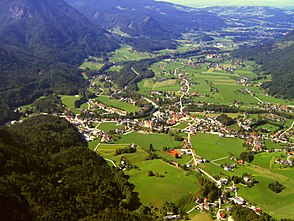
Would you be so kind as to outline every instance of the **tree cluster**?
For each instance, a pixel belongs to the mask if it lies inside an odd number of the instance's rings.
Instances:
[[[137,194],[133,192],[134,186],[128,182],[128,177],[124,175],[122,171],[109,167],[104,159],[86,147],[86,143],[75,128],[69,124],[66,120],[50,116],[41,116],[31,118],[10,128],[0,128],[0,220],[123,220],[156,220],[150,212],[142,213],[145,209],[136,210],[141,205]]]

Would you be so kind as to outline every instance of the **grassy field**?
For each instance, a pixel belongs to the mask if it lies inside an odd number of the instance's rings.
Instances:
[[[121,137],[121,139],[116,142],[117,144],[132,143],[136,144],[143,148],[148,148],[150,144],[152,144],[154,149],[159,150],[161,151],[163,147],[172,147],[170,148],[181,146],[182,142],[175,141],[171,136],[164,134],[145,134],[137,133],[133,132],[133,133],[128,134]]]
[[[197,210],[195,210],[189,214],[190,221],[213,221],[212,217],[209,214],[201,212]]]
[[[241,155],[239,154],[247,149],[243,147],[242,146],[243,141],[240,139],[222,138],[217,135],[206,134],[198,133],[198,134],[194,136],[193,135],[191,140],[193,148],[195,149],[197,155],[198,155],[209,160],[214,160],[220,158],[229,156],[231,154],[238,156]]]
[[[117,125],[116,122],[105,122],[101,123],[98,127],[98,129],[99,129],[105,132],[109,132],[110,130],[121,129],[125,127],[124,125]]]
[[[284,144],[280,143],[274,143],[268,140],[265,140],[265,145],[267,149],[271,150],[276,149],[280,149],[285,147]]]
[[[140,60],[145,58],[149,58],[152,57],[151,54],[147,53],[133,51],[132,47],[128,45],[122,45],[121,48],[117,49],[116,51],[111,54],[110,61],[111,62],[127,61],[134,60]]]
[[[106,105],[113,107],[129,112],[129,113],[138,111],[141,109],[138,107],[133,105],[116,99],[111,99],[107,97],[109,96],[102,95],[98,97],[97,96],[96,100]]]
[[[186,122],[182,122],[182,123],[176,125],[171,128],[175,129],[184,129],[188,127],[190,125]]]
[[[280,165],[274,164],[274,159],[277,157],[281,158],[281,153],[260,153],[255,155],[255,159],[251,164],[247,164],[242,166],[238,166],[234,170],[234,172],[228,172],[224,170],[220,167],[211,163],[200,164],[200,167],[210,174],[215,176],[226,175],[230,176],[235,175],[242,176],[243,173],[251,174],[258,183],[254,187],[248,188],[239,185],[239,189],[238,194],[249,202],[255,204],[259,206],[266,212],[278,219],[285,218],[293,217],[294,213],[293,210],[287,209],[294,205],[293,196],[294,198],[294,192],[293,188],[294,182],[294,177],[293,168],[284,168],[280,169]],[[275,193],[268,188],[268,184],[273,182],[277,181],[284,185],[285,189],[280,193]],[[236,162],[227,159],[226,159],[215,162],[219,164],[228,163],[232,164]],[[285,157],[281,159],[286,159]]]
[[[75,106],[75,101],[79,100],[79,96],[72,96],[62,95],[60,96],[61,98],[62,103],[74,113],[77,114],[80,112]]]
[[[188,195],[192,193],[197,191],[199,187],[194,176],[191,175],[187,176],[185,171],[182,170],[164,162],[161,160],[152,160],[139,163],[140,170],[131,170],[126,172],[127,175],[130,175],[130,182],[135,184],[135,191],[139,193],[139,197],[144,205],[153,205],[159,207],[161,207],[166,201],[171,202],[175,202]],[[149,177],[147,174],[148,171],[153,171],[154,174],[158,173],[164,177],[155,177],[157,176]]]
[[[153,79],[145,79],[138,84],[141,93],[145,93],[152,90],[165,91],[179,91],[181,86],[180,87],[179,81],[171,79],[175,77],[170,73],[174,73],[175,69],[179,69],[177,73],[187,74],[187,79],[193,84],[190,88],[190,93],[197,92],[199,96],[193,99],[194,102],[204,102],[230,105],[237,101],[242,102],[242,106],[245,108],[257,107],[260,102],[248,93],[243,94],[241,91],[246,88],[241,84],[237,84],[238,75],[231,74],[224,71],[218,71],[212,68],[208,69],[206,64],[200,65],[199,67],[195,68],[188,65],[187,59],[178,59],[175,61],[165,60],[152,65],[151,68],[155,73],[157,78],[167,78],[167,81],[159,82]],[[285,100],[267,96],[265,91],[255,82],[253,86],[249,86],[248,89],[254,92],[255,96],[262,100],[264,102],[268,102],[274,104],[280,103],[281,104],[293,104],[293,101]],[[254,64],[248,62],[249,67],[244,68],[237,66],[236,73],[240,76],[251,78],[257,77],[256,75],[252,70]],[[226,67],[233,66],[229,63],[220,64]],[[211,91],[212,86],[219,91],[212,93]],[[165,71],[167,73],[161,73]]]
[[[250,166],[249,168],[253,170],[255,179],[259,181],[254,187],[248,188],[240,187],[239,194],[247,200],[260,206],[263,210],[276,218],[285,218],[294,217],[294,210],[288,209],[294,207],[294,200],[293,202],[294,194],[294,190],[293,188],[294,184],[294,180],[280,173],[274,172],[265,168],[257,166]],[[286,187],[281,193],[276,193],[272,191],[268,188],[268,184],[273,182],[278,181]]]
[[[159,91],[168,91],[175,92],[179,91],[181,87],[177,79],[168,79],[162,82],[155,81],[152,79],[145,79],[138,84],[139,90],[139,92],[143,92],[154,91],[154,90]]]
[[[89,149],[94,150],[99,143],[100,143],[100,139],[96,139],[96,140],[88,142],[88,147]]]
[[[82,70],[89,68],[87,69],[94,70],[100,70],[104,64],[103,65],[102,59],[101,59],[94,57],[90,56],[89,59],[85,59],[83,64],[80,67],[80,69],[84,69]]]

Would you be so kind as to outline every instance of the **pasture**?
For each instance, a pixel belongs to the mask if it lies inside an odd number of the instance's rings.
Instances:
[[[236,156],[240,156],[238,155],[247,149],[242,146],[243,140],[239,139],[227,138],[222,138],[217,135],[199,133],[191,137],[191,141],[192,145],[196,152],[196,154],[200,156],[209,160],[213,160],[229,156],[232,154]]]
[[[98,101],[108,106],[120,109],[130,113],[135,112],[140,110],[140,108],[134,105],[115,99],[112,99],[107,96],[103,95],[96,97],[96,101]]]
[[[104,64],[102,60],[102,59],[97,58],[95,57],[89,56],[89,58],[84,60],[84,62],[80,67],[80,69],[85,70],[85,69],[89,69],[95,71],[96,69],[96,71],[100,70],[103,66]]]
[[[123,136],[118,141],[114,142],[118,144],[123,144],[127,143],[131,144],[132,143],[139,145],[142,148],[148,148],[150,144],[152,144],[154,149],[156,150],[160,150],[161,151],[163,147],[172,147],[170,148],[178,147],[182,145],[182,142],[176,141],[170,136],[165,134],[146,134],[134,132]]]
[[[61,102],[74,113],[77,114],[80,112],[75,106],[75,101],[79,100],[79,96],[78,95],[74,96],[63,95],[59,96],[61,97]]]
[[[115,122],[102,122],[102,124],[101,122],[97,128],[105,132],[108,132],[112,130],[118,129],[122,129],[126,126],[122,125],[117,125],[117,123]]]
[[[110,62],[128,61],[135,60],[140,60],[145,58],[149,58],[153,56],[149,53],[140,52],[134,51],[132,47],[128,45],[122,45],[121,48],[117,49],[117,50],[110,54]]]
[[[245,199],[252,203],[259,205],[266,212],[278,219],[290,217],[294,217],[294,210],[288,209],[294,207],[293,197],[294,199],[294,188],[293,190],[294,183],[293,179],[280,173],[273,172],[262,167],[257,166],[252,166],[248,167],[254,171],[254,176],[258,183],[254,187],[250,188],[245,188],[241,186],[238,192]],[[276,193],[272,191],[268,188],[268,184],[273,182],[277,181],[284,185],[285,189],[280,193]]]
[[[171,202],[175,202],[195,192],[200,188],[194,176],[191,175],[187,176],[185,171],[179,168],[173,166],[161,160],[142,161],[139,166],[141,170],[134,170],[126,171],[126,174],[130,176],[130,182],[135,184],[135,191],[138,192],[143,205],[152,205],[157,207],[161,207],[166,201]],[[148,175],[148,171],[152,171],[154,174],[158,173],[159,177],[155,176],[149,177]]]

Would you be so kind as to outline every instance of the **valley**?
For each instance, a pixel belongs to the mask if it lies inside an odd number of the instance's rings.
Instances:
[[[2,82],[0,106],[1,112],[0,121],[6,124],[0,128],[0,165],[4,172],[0,182],[10,187],[20,185],[17,189],[21,194],[13,196],[20,204],[32,206],[34,219],[39,220],[49,218],[63,220],[70,216],[77,220],[171,220],[175,219],[196,220],[241,220],[240,214],[246,216],[246,220],[268,221],[273,220],[291,220],[294,216],[293,207],[294,189],[294,114],[293,85],[290,68],[293,44],[294,10],[262,7],[210,7],[203,10],[144,0],[133,3],[129,0],[122,2],[115,0],[111,3],[91,1],[68,0],[61,12],[74,21],[77,32],[67,26],[68,20],[62,22],[58,29],[68,28],[59,49],[46,58],[47,51],[31,48],[29,52],[35,59],[32,65],[27,62],[11,67],[9,57],[14,62],[24,56],[17,53],[30,45],[22,45],[20,49],[8,44],[8,54],[0,54],[5,59],[0,77],[13,81],[13,86]],[[56,204],[75,202],[68,215],[54,211],[44,212],[47,205],[29,191],[40,189],[39,196],[51,202],[46,193],[52,191]],[[30,70],[17,81],[5,73],[23,68]],[[289,68],[272,67],[270,58],[276,58]],[[26,179],[32,184],[22,187],[19,183]],[[46,30],[56,30],[46,23]],[[35,172],[26,171],[26,164]],[[68,42],[77,47],[64,46]],[[53,41],[50,35],[45,43]],[[70,177],[69,172],[78,176]],[[28,12],[36,10],[32,6]],[[42,166],[40,170],[33,165]],[[40,41],[46,39],[40,35]],[[277,73],[282,73],[280,80]],[[10,53],[18,55],[14,58]]]
[[[293,182],[293,141],[293,111],[294,101],[271,96],[261,85],[271,80],[271,76],[262,70],[260,65],[253,61],[231,57],[231,51],[246,43],[253,44],[262,34],[268,38],[283,34],[286,30],[262,30],[253,35],[250,26],[241,30],[252,33],[244,39],[238,38],[239,28],[228,27],[219,31],[184,33],[184,40],[178,41],[177,49],[162,50],[155,52],[138,52],[129,45],[125,45],[110,54],[107,62],[102,58],[89,57],[80,67],[84,77],[89,82],[83,93],[75,96],[59,96],[65,111],[55,113],[75,125],[88,142],[89,148],[105,158],[110,165],[122,169],[135,186],[143,205],[159,208],[166,206],[166,202],[173,203],[184,212],[188,212],[188,217],[196,220],[200,215],[193,210],[198,210],[220,220],[220,216],[229,217],[230,211],[235,204],[243,205],[260,216],[265,213],[277,219],[293,217],[294,213],[286,208],[293,203],[292,199],[294,195],[291,186]],[[220,193],[207,192],[204,196],[202,183],[204,178],[209,182],[216,183]],[[274,193],[267,187],[276,180],[286,188],[280,193]],[[25,114],[37,111],[33,104],[28,107],[18,109]],[[120,75],[129,79],[123,84],[115,78]],[[143,75],[148,70],[152,74],[147,78]],[[142,63],[146,68],[142,69],[138,68]],[[203,41],[209,35],[211,39]]]

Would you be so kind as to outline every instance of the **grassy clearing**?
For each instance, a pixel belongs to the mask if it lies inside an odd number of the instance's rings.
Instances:
[[[176,79],[169,79],[165,81],[161,82],[156,82],[152,79],[145,79],[139,83],[138,86],[141,93],[155,90],[160,91],[170,91],[175,92],[179,91],[181,87]]]
[[[159,150],[161,151],[163,147],[172,147],[170,148],[181,146],[182,142],[175,141],[171,136],[164,134],[143,134],[134,132],[129,134],[128,134],[121,137],[121,139],[116,142],[117,144],[126,143],[133,143],[138,145],[142,148],[148,148],[150,144],[152,144],[154,149]]]
[[[186,122],[182,122],[182,123],[176,125],[171,128],[175,129],[184,129],[188,127],[190,125]]]
[[[265,140],[265,145],[267,149],[271,150],[276,149],[280,149],[284,147],[284,144],[280,143],[274,143],[268,140]]]
[[[125,111],[130,112],[128,113],[139,111],[140,109],[140,108],[136,106],[116,99],[110,99],[108,96],[102,95],[98,97],[97,96],[96,100],[108,106],[114,107]]]
[[[167,201],[171,202],[175,202],[186,196],[191,194],[199,189],[199,187],[192,175],[188,176],[187,177],[186,172],[181,169],[175,167],[160,160],[144,161],[139,165],[141,169],[139,170],[131,170],[126,172],[127,175],[130,175],[130,182],[135,183],[135,191],[139,193],[139,197],[144,205],[152,205],[160,207]],[[155,177],[157,176],[149,177],[147,174],[148,171],[152,171],[156,174],[162,175],[164,177]]]
[[[127,61],[134,60],[140,60],[145,58],[149,58],[153,56],[152,55],[148,53],[138,52],[133,50],[131,46],[127,45],[122,45],[121,48],[117,49],[116,51],[111,54],[110,61],[111,62]]]
[[[103,66],[104,65],[103,60],[102,58],[92,57],[94,56],[89,56],[88,58],[84,60],[84,62],[80,67],[80,69],[85,70],[85,69],[96,70],[96,71],[101,69]]]
[[[200,212],[201,211],[195,210],[189,214],[190,221],[213,221],[213,220],[209,214]]]
[[[220,158],[229,156],[231,154],[237,156],[241,155],[239,154],[247,149],[243,147],[242,146],[243,141],[241,139],[221,138],[217,135],[206,134],[198,133],[197,135],[193,136],[191,141],[194,149],[195,149],[197,155],[210,160],[214,160]]]
[[[192,112],[190,113],[192,116],[203,117],[205,116],[210,117],[217,117],[222,114],[214,113],[210,113],[206,114],[208,113],[198,112]],[[225,114],[232,118],[236,118],[241,115],[241,116],[244,114],[240,113],[227,113]]]
[[[290,178],[283,175],[272,172],[263,168],[254,166],[255,167],[249,167],[254,170],[255,174],[254,173],[255,179],[259,181],[254,187],[248,188],[240,187],[239,194],[250,202],[254,203],[260,206],[268,213],[278,219],[282,218],[293,217],[294,215],[294,211],[288,208],[294,207],[293,197],[294,199],[294,192],[293,187],[294,183],[293,179]],[[273,182],[277,180],[285,186],[285,188],[281,193],[276,193],[272,191],[268,188],[268,184]]]
[[[62,95],[60,96],[61,98],[62,103],[74,113],[77,114],[80,112],[75,106],[75,101],[79,100],[79,96],[78,95],[76,96],[72,96]]]
[[[109,132],[109,131],[117,129],[121,129],[125,127],[124,125],[117,125],[117,123],[115,122],[105,122],[101,123],[98,127],[98,129],[99,129],[105,132]]]

